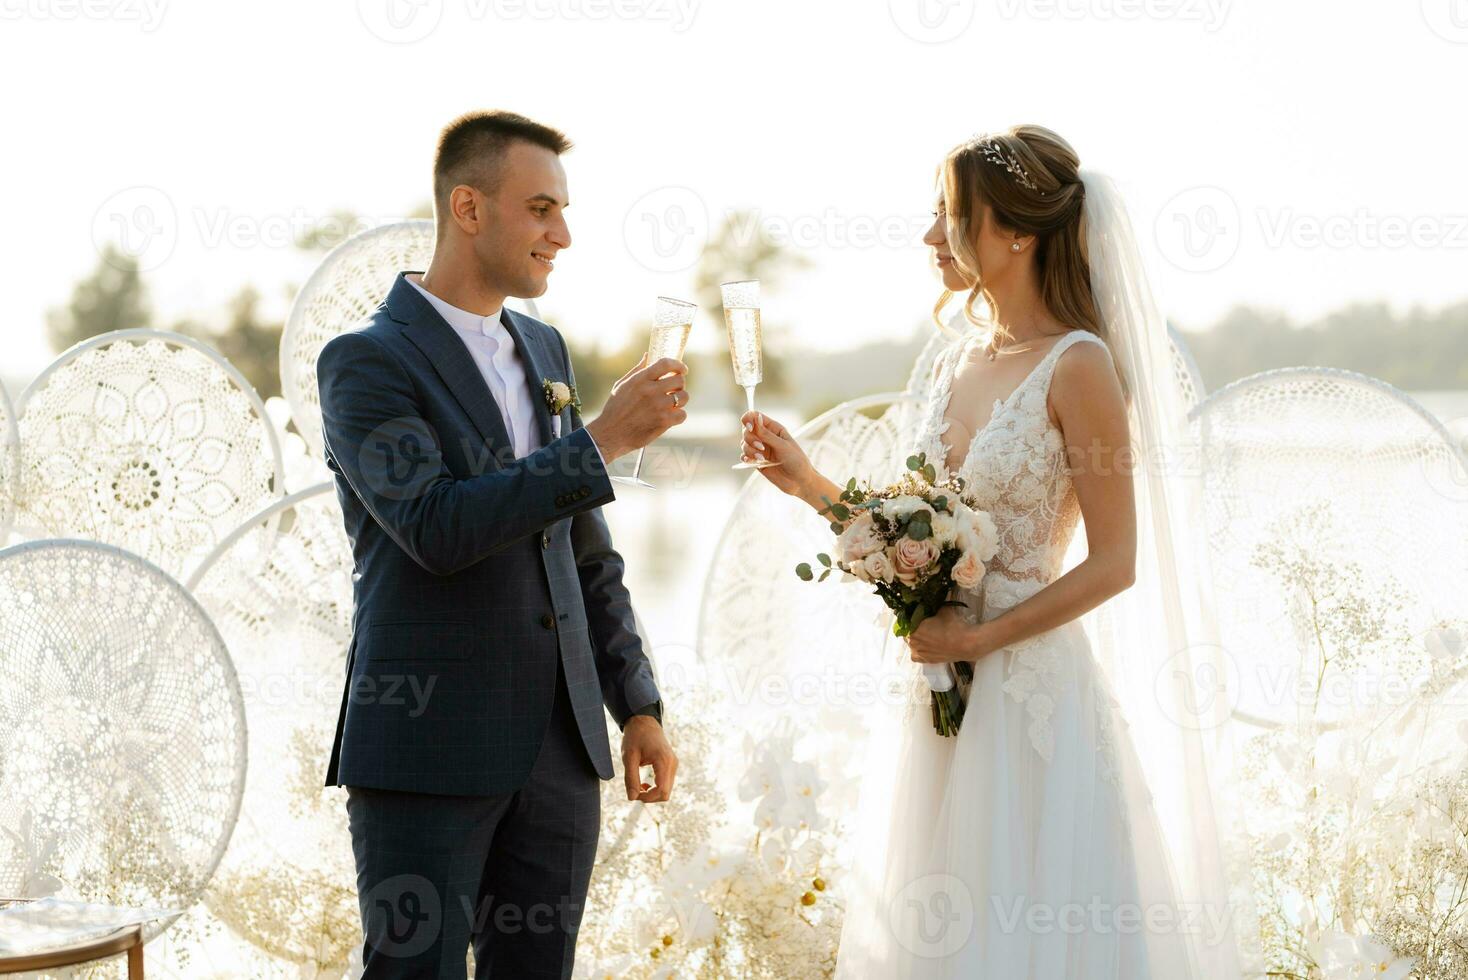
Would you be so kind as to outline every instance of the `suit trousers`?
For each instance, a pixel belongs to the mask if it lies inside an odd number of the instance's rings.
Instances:
[[[493,796],[451,796],[349,786],[346,807],[354,851],[363,934],[363,978],[465,978],[468,943],[475,945],[476,978],[570,978],[576,940],[598,844],[601,782],[578,733],[563,672],[558,666],[556,693],[546,735],[526,784],[512,793]]]

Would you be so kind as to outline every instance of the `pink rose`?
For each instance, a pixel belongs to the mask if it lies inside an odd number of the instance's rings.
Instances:
[[[969,551],[963,553],[952,569],[952,573],[955,584],[962,589],[971,591],[977,588],[985,572],[985,568],[983,563],[975,552]]]
[[[875,526],[870,511],[863,511],[854,518],[840,535],[837,542],[838,555],[841,561],[849,563],[859,562],[869,555],[882,549],[885,543]]]
[[[940,552],[938,543],[930,537],[921,541],[905,537],[898,541],[895,547],[894,563],[896,577],[905,584],[912,585],[917,581],[923,571],[938,558]]]

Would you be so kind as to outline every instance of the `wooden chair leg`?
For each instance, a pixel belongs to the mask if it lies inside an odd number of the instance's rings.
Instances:
[[[128,980],[144,980],[143,946],[139,944],[130,948],[127,953],[128,975]]]

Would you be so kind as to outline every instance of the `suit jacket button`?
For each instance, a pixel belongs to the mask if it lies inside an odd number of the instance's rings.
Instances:
[[[547,629],[553,629],[555,624],[552,615],[546,614],[541,617],[540,622],[543,627]]]

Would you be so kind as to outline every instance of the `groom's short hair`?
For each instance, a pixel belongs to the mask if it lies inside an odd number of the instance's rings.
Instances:
[[[434,165],[434,199],[440,210],[445,206],[452,188],[460,184],[469,184],[488,194],[494,192],[501,180],[504,157],[509,146],[518,141],[543,147],[559,155],[571,149],[572,143],[562,132],[505,109],[469,112],[456,118],[444,128],[439,138]]]

